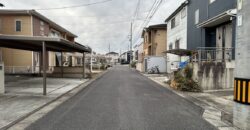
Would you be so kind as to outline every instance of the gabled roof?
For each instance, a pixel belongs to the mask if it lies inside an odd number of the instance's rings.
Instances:
[[[167,22],[170,20],[177,14],[187,5],[190,3],[190,0],[187,0],[181,4],[169,17],[164,21]]]
[[[142,36],[143,37],[145,32],[153,29],[165,29],[166,31],[167,27],[167,24],[159,24],[155,25],[152,25],[148,27],[143,29]]]
[[[152,25],[147,28],[149,29],[166,29],[167,24],[159,24],[155,25]]]
[[[76,35],[66,29],[54,22],[49,19],[41,14],[34,10],[6,10],[1,9],[0,11],[0,15],[30,15],[35,16],[43,20],[49,24],[50,26],[59,31],[67,33],[68,35],[73,37],[77,37]]]
[[[110,52],[105,55],[120,55],[118,53],[114,52]]]

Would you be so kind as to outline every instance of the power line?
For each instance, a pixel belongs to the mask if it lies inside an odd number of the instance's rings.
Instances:
[[[157,0],[159,1],[155,0],[155,1],[152,7],[150,12],[148,14],[146,19],[145,20],[143,24],[142,23],[139,29],[136,37],[134,37],[138,40],[136,40],[137,42],[140,37],[141,31],[143,30],[140,30],[144,28],[142,27],[146,27],[153,17],[159,8],[162,2],[162,0]]]
[[[103,23],[101,22],[91,22],[91,24],[99,24],[94,26],[98,26],[108,25],[121,24],[126,24],[131,23],[131,19],[126,19],[128,20],[115,21],[111,21]],[[134,21],[145,21],[145,19],[137,19]],[[71,24],[62,24],[67,26],[72,25],[77,25],[73,23]],[[24,22],[23,24],[25,24]],[[28,23],[27,24],[28,26]]]
[[[118,17],[116,16],[125,17],[133,17],[134,15],[129,14],[131,15],[126,14],[120,15],[122,14],[110,14],[106,15],[94,15],[90,16],[78,15],[73,15],[75,16],[70,15],[66,16],[68,15],[48,15],[51,17],[69,17],[84,18],[92,18],[107,17]],[[138,12],[138,14],[144,14],[149,12],[149,9],[148,11]]]
[[[142,0],[138,0],[138,1],[134,15],[132,22],[133,24],[134,20],[135,19],[136,19],[138,15],[138,13],[140,9],[140,1]]]
[[[139,29],[139,34],[141,30],[144,26],[145,27],[144,23],[145,24],[147,20],[148,19],[149,19],[151,13],[154,9],[156,5],[157,0],[155,0],[149,12],[146,17],[146,18],[143,23],[139,26],[138,31]]]
[[[99,4],[100,4],[112,1],[113,0],[105,0],[103,1],[96,2],[85,4],[81,4],[69,6],[60,7],[50,8],[46,8],[34,9],[37,10],[57,10],[61,9],[76,8],[81,7],[94,5]]]

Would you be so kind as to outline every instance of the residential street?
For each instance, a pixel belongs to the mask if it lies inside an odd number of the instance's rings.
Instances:
[[[125,66],[116,66],[105,74],[104,76],[93,83],[86,89],[82,91],[72,98],[64,103],[60,106],[35,123],[26,129],[31,130],[103,130],[184,130],[210,130],[215,128],[201,118],[203,110],[199,107],[168,90],[151,81],[137,72]]]

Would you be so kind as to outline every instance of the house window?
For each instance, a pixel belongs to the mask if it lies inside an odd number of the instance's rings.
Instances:
[[[77,58],[77,65],[81,65],[82,58]]]
[[[237,18],[237,26],[242,26],[243,22],[242,24],[242,18],[243,20],[242,15],[238,15]]]
[[[60,38],[61,36],[61,35],[58,31],[52,30],[51,31],[49,34],[49,37],[53,37]]]
[[[22,24],[20,20],[16,20],[15,23],[15,28],[16,32],[21,32],[21,24]]]
[[[43,26],[44,24],[44,22],[42,21],[40,21],[40,25]]]
[[[46,34],[42,31],[40,31],[40,35],[43,36]]]
[[[238,5],[238,10],[241,10],[242,8],[243,0],[238,0],[237,5],[238,3],[237,7]]]
[[[181,12],[181,16],[182,18],[186,17],[186,8],[183,8]]]
[[[210,4],[216,1],[217,0],[209,0],[210,2]]]
[[[170,42],[169,49],[170,50],[174,49],[173,48],[172,42],[171,44]]]
[[[175,49],[180,49],[180,40],[176,40],[175,43]]]
[[[43,31],[44,31],[44,27],[42,26],[40,26],[40,30]]]
[[[173,29],[176,25],[176,21],[174,17],[171,21],[171,29]]]
[[[199,22],[199,10],[198,8],[195,12],[195,24],[198,24]]]

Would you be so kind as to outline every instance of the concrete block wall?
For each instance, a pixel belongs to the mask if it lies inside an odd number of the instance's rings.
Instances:
[[[233,88],[234,71],[235,65],[234,61],[230,61],[232,62],[210,62],[198,63],[194,63],[192,64],[193,68],[193,79],[199,83],[203,90],[225,89]]]
[[[140,63],[137,63],[136,66],[136,70],[141,71],[139,72],[143,72],[143,68],[142,65],[144,64]]]

